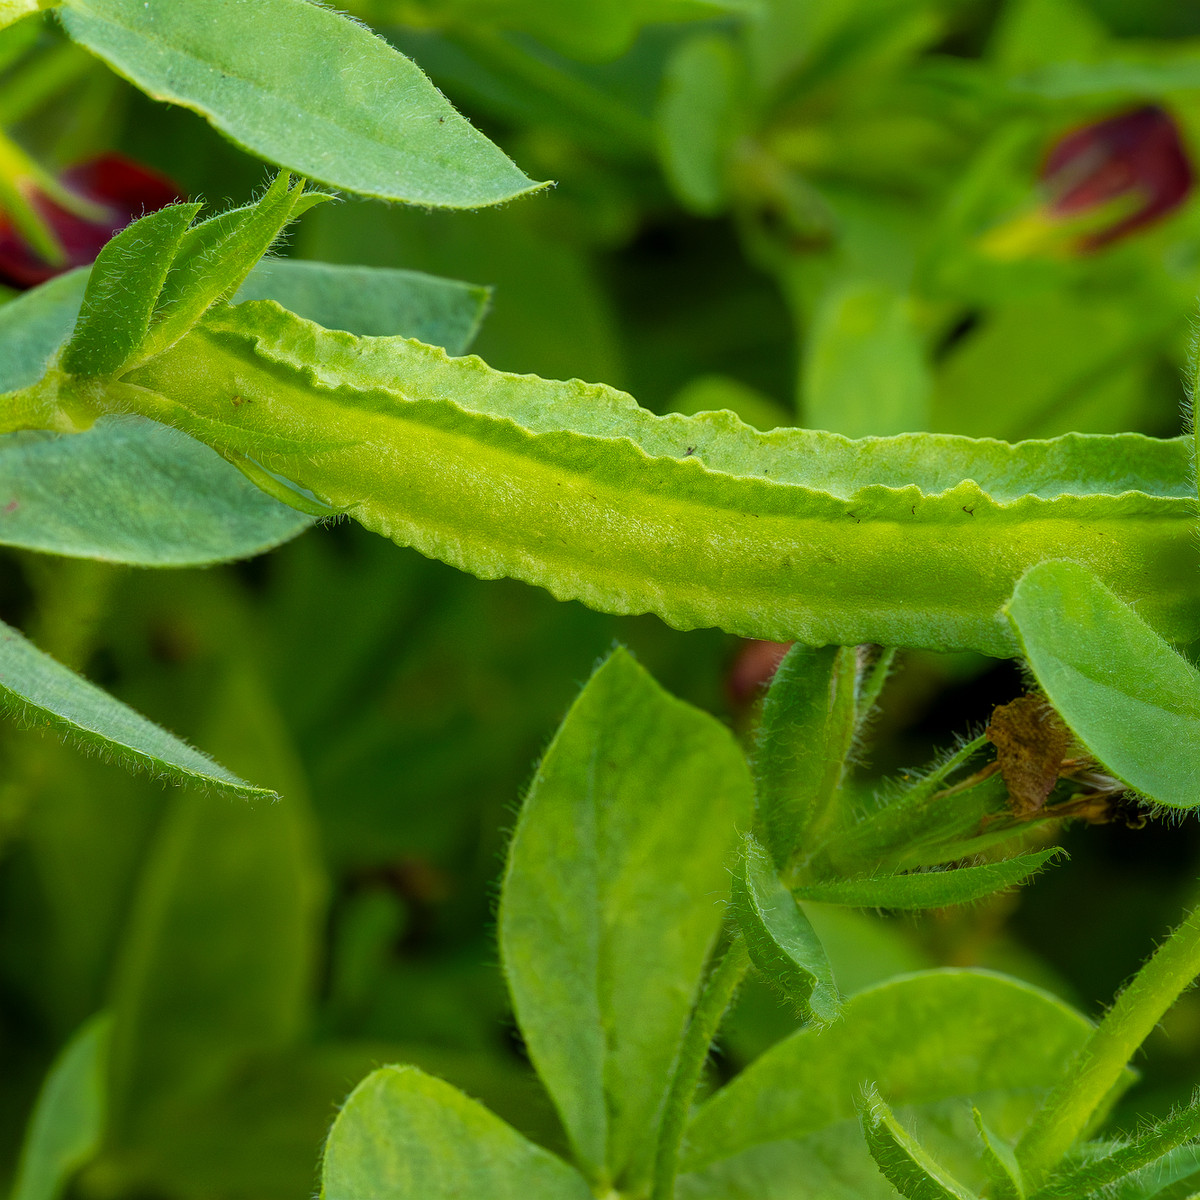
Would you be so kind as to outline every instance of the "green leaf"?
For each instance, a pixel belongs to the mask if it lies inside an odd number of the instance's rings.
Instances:
[[[64,371],[86,377],[113,374],[133,358],[145,338],[158,297],[187,228],[201,207],[198,203],[172,205],[151,213],[121,231],[104,246],[92,267],[76,326],[69,342],[64,347],[61,360]]]
[[[830,1022],[838,1016],[840,998],[823,945],[797,902],[782,884],[769,855],[750,834],[745,835],[743,859],[733,879],[733,910],[745,937],[751,959],[764,976],[798,1006],[804,1019]]]
[[[211,449],[171,428],[138,417],[109,417],[80,434],[17,433],[0,438],[0,543],[48,553],[140,566],[174,567],[201,566],[257,555],[295,537],[310,527],[313,519],[267,495]]]
[[[853,647],[827,647],[816,650],[797,644],[788,651],[775,673],[763,705],[753,762],[756,784],[756,802],[763,838],[781,871],[793,862],[808,860],[842,784],[857,727],[856,655]]]
[[[24,1139],[10,1200],[58,1200],[75,1172],[97,1153],[104,1131],[106,1103],[106,1074],[111,1017],[103,1012],[87,1021],[65,1046],[52,1065],[39,1094]]]
[[[190,107],[245,149],[318,182],[367,195],[421,205],[468,209],[498,203],[539,188],[453,109],[416,66],[365,27],[307,0],[188,0],[67,0],[60,17],[69,34],[154,98]]]
[[[685,208],[702,215],[714,215],[725,206],[732,145],[737,131],[736,117],[741,65],[737,52],[726,37],[704,35],[684,41],[669,60],[665,71],[657,115],[659,151],[668,180]]]
[[[825,296],[814,315],[805,354],[802,393],[804,422],[812,427],[837,431],[853,438],[898,434],[929,428],[931,384],[930,370],[910,314],[911,300],[879,283],[851,281],[838,285]]]
[[[309,1025],[319,934],[323,927],[326,885],[301,778],[276,711],[260,682],[243,666],[235,666],[213,692],[214,721],[206,736],[229,755],[277,778],[287,798],[274,805],[236,806],[188,790],[177,795],[160,825],[143,872],[114,973],[112,1069],[115,1143],[124,1147],[156,1142],[155,1130],[170,1127],[172,1113],[193,1111],[199,1097],[221,1095],[248,1056],[290,1048]]]
[[[803,1139],[853,1117],[863,1080],[876,1079],[881,1093],[895,1104],[928,1105],[954,1097],[989,1096],[980,1106],[990,1116],[1001,1093],[1021,1100],[1019,1111],[1008,1107],[1006,1134],[1016,1134],[1035,1105],[1040,1092],[1055,1083],[1093,1029],[1087,1020],[1050,995],[1017,981],[983,972],[946,970],[901,977],[853,996],[843,1006],[841,1019],[829,1026],[804,1029],[779,1042],[702,1105],[688,1129],[683,1168],[698,1188],[708,1170],[721,1175],[724,1160],[736,1171],[740,1157],[776,1142],[796,1143],[786,1153],[804,1155]]]
[[[715,719],[664,693],[627,653],[618,649],[598,670],[575,703],[541,763],[516,827],[503,886],[499,919],[501,950],[517,1017],[534,1064],[559,1110],[580,1164],[595,1178],[636,1185],[648,1172],[675,1047],[687,1020],[707,955],[720,929],[737,826],[748,817],[752,786],[746,764],[731,734]]]
[[[1165,1118],[1141,1130],[1133,1137],[1102,1157],[1091,1159],[1080,1165],[1067,1167],[1056,1172],[1045,1185],[1034,1194],[1031,1200],[1077,1200],[1100,1193],[1132,1173],[1150,1165],[1185,1143],[1200,1138],[1200,1097],[1193,1095],[1191,1101]]]
[[[502,1200],[590,1200],[592,1193],[578,1171],[529,1141],[482,1106],[448,1084],[413,1067],[391,1066],[374,1071],[354,1089],[332,1126],[323,1156],[322,1195],[331,1200],[447,1200],[468,1196]]]
[[[989,1178],[989,1194],[997,1200],[1025,1200],[1026,1194],[1022,1171],[1013,1147],[989,1128],[981,1112],[975,1107],[973,1115],[984,1151],[984,1156]]]
[[[90,274],[90,268],[80,268],[56,277],[26,292],[0,307],[0,390],[15,390],[33,385],[42,377],[51,358],[73,332]]]
[[[1200,596],[1188,443],[1126,435],[1104,438],[1078,436],[1012,445],[929,434],[852,442],[837,435],[792,429],[759,434],[728,414],[654,416],[611,388],[509,375],[399,339],[356,339],[307,324],[267,303],[214,309],[176,346],[138,370],[106,402],[179,426],[225,453],[248,455],[376,531],[487,579],[509,574],[608,612],[655,612],[675,627],[719,626],[742,635],[812,644],[872,642],[1013,654],[1017,637],[1000,613],[1020,575],[1036,561],[1066,557],[1090,566],[1169,637],[1200,632]]]
[[[197,783],[248,798],[275,798],[275,792],[248,784],[37,649],[18,632],[0,622],[0,707],[23,723],[51,728],[86,748],[112,756],[130,769],[142,769],[172,781]]]
[[[803,900],[860,907],[875,907],[889,909],[927,909],[972,902],[1000,890],[1020,884],[1042,869],[1051,859],[1064,852],[1056,847],[978,866],[892,875],[883,875],[862,879],[845,879],[801,885],[794,889],[797,897]]]
[[[326,328],[370,336],[399,335],[446,349],[451,356],[464,354],[479,330],[490,301],[490,289],[413,271],[383,267],[349,266],[292,259],[267,259],[257,264],[233,298],[233,302],[270,299],[291,311]]]
[[[291,187],[287,172],[280,172],[265,193],[255,203],[218,214],[186,230],[180,239],[168,275],[155,302],[148,335],[137,348],[136,361],[144,361],[179,340],[212,304],[233,294],[281,234],[286,225],[314,202],[328,198],[318,193],[305,193],[303,180]]]
[[[866,1089],[860,1105],[860,1122],[871,1155],[880,1171],[906,1200],[978,1200],[975,1196],[951,1177],[899,1122],[874,1084]]]
[[[1167,807],[1191,808],[1200,802],[1195,783],[1200,779],[1200,673],[1086,567],[1078,563],[1051,561],[1034,566],[1018,581],[1007,613],[1030,667],[1049,700],[1089,751],[1111,772],[1136,791]]]

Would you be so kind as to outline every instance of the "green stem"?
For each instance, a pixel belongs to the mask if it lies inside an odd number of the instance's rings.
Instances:
[[[673,1200],[680,1151],[684,1130],[701,1073],[720,1024],[750,964],[749,956],[742,933],[738,932],[706,981],[680,1045],[661,1123],[654,1165],[654,1176],[651,1200]]]
[[[1035,1115],[1017,1147],[1018,1158],[1031,1187],[1038,1187],[1085,1130],[1105,1098],[1110,1094],[1133,1055],[1181,993],[1188,988],[1200,972],[1200,908],[1196,909],[1175,929],[1122,992],[1081,1051],[1071,1069],[1063,1077]]]

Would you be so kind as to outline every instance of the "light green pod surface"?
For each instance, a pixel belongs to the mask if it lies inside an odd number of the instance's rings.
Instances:
[[[442,351],[400,338],[362,338],[323,329],[265,301],[215,308],[183,339],[92,402],[173,423],[232,457],[245,456],[382,534],[484,578],[513,576],[610,613],[652,612],[679,629],[715,625],[745,636],[820,644],[865,642],[1014,655],[1018,646],[1001,609],[1025,569],[1048,558],[1083,562],[1168,639],[1200,635],[1200,594],[1188,444],[1134,435],[1068,437],[1016,444],[925,434],[856,441],[807,429],[757,433],[728,413],[656,417],[610,387],[502,374],[475,358],[451,359]]]

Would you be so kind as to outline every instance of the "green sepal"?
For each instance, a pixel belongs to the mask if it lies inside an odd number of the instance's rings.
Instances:
[[[280,171],[260,199],[243,207],[218,214],[187,229],[180,240],[170,273],[155,302],[148,333],[129,365],[143,362],[169,347],[182,337],[215,302],[232,296],[289,223],[314,204],[334,198],[321,192],[305,192],[303,179],[292,185],[289,173]]]
[[[795,888],[795,895],[803,900],[857,907],[875,907],[889,909],[930,909],[971,902],[1006,888],[1020,884],[1039,871],[1055,856],[1065,853],[1060,847],[1020,855],[998,862],[969,867],[806,884]]]
[[[1156,803],[1186,810],[1200,804],[1200,672],[1083,564],[1050,560],[1031,567],[1018,582],[1007,608],[1008,618],[1038,682],[1050,702],[1089,751],[1117,778]]]
[[[200,209],[200,203],[175,204],[153,212],[126,227],[104,246],[92,267],[79,316],[72,335],[63,349],[60,362],[67,373],[85,378],[114,374],[129,363],[143,343],[156,304],[187,228]]]
[[[83,747],[111,756],[130,769],[142,769],[175,782],[199,784],[247,798],[278,799],[273,791],[248,784],[36,648],[15,630],[0,622],[0,709],[27,726],[48,726]]]
[[[780,869],[797,860],[803,862],[840,789],[856,730],[857,719],[855,650],[849,646],[814,649],[797,644],[788,651],[775,673],[763,705],[753,763],[756,781],[756,803],[763,840]]]
[[[798,1008],[803,1019],[828,1023],[838,1016],[841,1000],[823,945],[799,904],[779,879],[770,856],[750,833],[744,837],[742,859],[732,881],[732,909],[745,938],[751,959],[760,972]]]
[[[1025,1200],[1026,1194],[1022,1171],[1012,1146],[989,1128],[979,1108],[973,1108],[973,1116],[984,1150],[984,1163],[990,1179],[990,1194],[993,1200]]]
[[[881,1172],[906,1200],[978,1200],[975,1194],[958,1183],[930,1156],[913,1136],[900,1124],[874,1084],[866,1088],[859,1109],[860,1123],[871,1155]]]

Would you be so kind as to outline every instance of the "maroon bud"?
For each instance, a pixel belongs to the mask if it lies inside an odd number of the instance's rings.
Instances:
[[[776,670],[793,643],[756,640],[744,640],[726,677],[726,694],[733,710],[741,710],[756,700],[760,692],[772,679]]]
[[[19,233],[11,221],[0,213],[0,282],[22,289],[34,286],[55,275],[92,262],[108,239],[140,216],[184,198],[177,187],[165,177],[121,155],[109,153],[64,170],[58,178],[63,186],[81,199],[101,207],[102,219],[90,220],[67,210],[37,190],[28,192],[30,203],[64,250],[64,260],[55,264],[44,259]]]
[[[1133,207],[1122,209],[1114,222],[1081,238],[1080,249],[1095,250],[1155,221],[1182,204],[1190,192],[1194,176],[1175,123],[1167,112],[1156,106],[1148,106],[1078,128],[1058,141],[1050,150],[1040,175],[1049,194],[1047,208],[1051,216],[1060,218],[1079,217],[1124,199]]]

